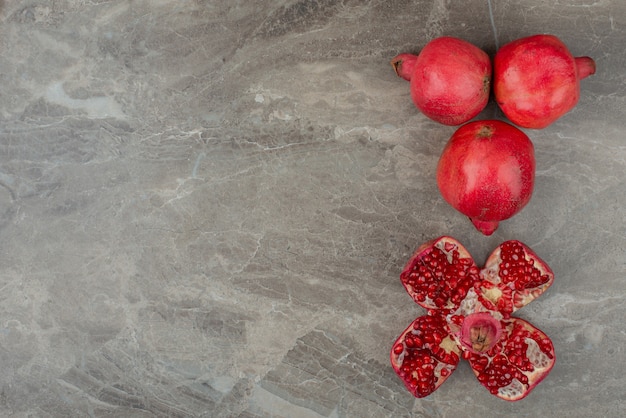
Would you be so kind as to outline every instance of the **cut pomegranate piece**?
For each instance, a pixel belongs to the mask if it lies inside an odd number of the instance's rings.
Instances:
[[[499,245],[488,258],[484,269],[481,270],[480,275],[483,281],[477,283],[478,295],[483,304],[502,313],[505,317],[529,303],[544,292],[552,283],[554,279],[553,273],[549,266],[534,253],[529,247],[519,241],[511,240]]]
[[[443,236],[420,246],[410,259],[401,275],[401,281],[415,302],[428,309],[428,314],[417,318],[397,339],[391,350],[391,364],[411,393],[418,397],[428,396],[441,385],[455,369],[460,357],[467,359],[478,379],[492,394],[509,401],[521,400],[549,373],[555,362],[554,348],[550,339],[541,331],[526,321],[509,316],[514,312],[536,298],[550,286],[554,279],[552,271],[530,248],[518,241],[505,241],[488,258],[485,268],[480,271],[465,248],[454,238]]]
[[[401,378],[408,390],[418,398],[424,397],[430,394],[440,386],[454,371],[459,361],[461,351],[451,337],[444,318],[437,316],[420,316],[404,331],[394,344],[391,353],[391,362],[394,369]]]
[[[526,321],[516,318],[511,318],[503,321],[503,335],[500,341],[491,349],[482,353],[468,350],[464,352],[464,356],[469,362],[478,380],[493,394],[505,400],[514,401],[524,398],[542,380],[547,376],[555,363],[554,347],[550,339],[541,331]]]
[[[427,309],[456,309],[469,291],[480,278],[478,269],[468,251],[454,238],[442,236],[419,247],[407,263],[400,277],[402,283],[415,302]]]

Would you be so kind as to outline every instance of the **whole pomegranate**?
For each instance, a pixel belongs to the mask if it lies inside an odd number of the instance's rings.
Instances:
[[[522,127],[540,129],[548,126],[573,108],[578,102],[580,95],[580,80],[595,73],[595,63],[590,57],[580,57],[574,58],[564,43],[554,35],[535,35],[516,40],[505,45],[497,51],[494,60],[494,92],[497,103],[509,120]]]
[[[410,81],[410,91],[413,102],[424,115],[445,125],[459,125],[468,121],[480,113],[488,102],[492,69],[491,62],[488,55],[483,51],[469,42],[453,37],[439,37],[429,42],[417,56],[407,53],[399,54],[390,61],[398,76]]]
[[[444,199],[457,210],[469,217],[476,228],[485,235],[490,235],[497,229],[499,221],[507,219],[519,212],[529,201],[533,192],[535,169],[534,147],[527,135],[517,128],[507,123],[496,120],[482,120],[468,123],[460,127],[452,136],[443,151],[438,163],[436,176],[439,189]]]

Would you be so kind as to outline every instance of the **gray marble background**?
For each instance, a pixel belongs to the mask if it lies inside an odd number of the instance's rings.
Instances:
[[[0,11],[0,417],[480,417],[519,416],[622,417],[626,393],[626,298],[625,77],[626,3],[621,0],[424,1],[27,0],[3,0]],[[547,129],[527,132],[535,144],[537,160],[536,190],[529,206],[487,238],[440,198],[433,176],[438,156],[455,128],[439,125],[419,114],[410,101],[407,83],[396,77],[388,61],[398,52],[416,52],[432,38],[443,35],[459,36],[493,54],[498,46],[522,36],[548,32],[561,37],[575,55],[589,55],[597,61],[598,73],[583,81],[581,99],[576,109]],[[412,251],[422,242],[444,234],[456,236],[481,263],[499,242],[517,238],[532,247],[556,272],[555,284],[541,297],[518,313],[551,336],[557,351],[557,366],[527,399],[511,404],[493,397],[477,381],[465,361],[435,394],[419,401],[407,392],[387,360],[392,341],[422,311],[403,290],[398,275]],[[478,118],[502,118],[493,103]]]

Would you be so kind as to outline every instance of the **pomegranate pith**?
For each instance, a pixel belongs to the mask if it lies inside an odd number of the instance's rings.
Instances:
[[[468,360],[477,378],[492,394],[509,401],[521,400],[548,374],[555,362],[554,347],[548,336],[527,321],[511,317],[512,313],[543,293],[553,282],[554,276],[549,267],[530,248],[518,241],[507,241],[498,246],[488,258],[484,269],[478,268],[465,248],[453,238],[444,236],[421,245],[410,259],[401,274],[401,281],[415,302],[427,309],[427,314],[419,317],[403,332],[393,345],[390,354],[392,366],[411,393],[421,398],[432,393],[452,374],[461,357]]]

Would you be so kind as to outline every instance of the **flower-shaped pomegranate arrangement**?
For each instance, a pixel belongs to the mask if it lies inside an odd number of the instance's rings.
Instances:
[[[488,258],[483,269],[479,269],[466,249],[454,238],[443,236],[420,246],[410,259],[401,274],[402,283],[415,302],[427,310],[427,314],[419,317],[404,331],[392,346],[390,357],[393,368],[411,393],[420,398],[431,394],[453,373],[461,357],[468,361],[479,382],[493,394],[505,400],[514,401],[524,398],[551,370],[555,362],[554,346],[548,336],[527,321],[510,315],[543,293],[553,282],[554,276],[551,270],[530,248],[518,241],[510,240],[499,245]]]

